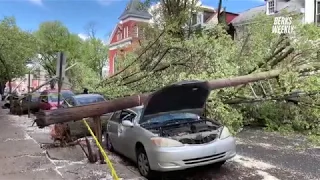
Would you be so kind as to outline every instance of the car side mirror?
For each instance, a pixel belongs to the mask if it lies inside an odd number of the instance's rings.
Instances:
[[[122,123],[123,126],[128,127],[133,127],[134,126],[132,122],[128,120],[123,120]]]

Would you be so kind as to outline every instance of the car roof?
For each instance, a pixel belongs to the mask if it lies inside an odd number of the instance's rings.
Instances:
[[[58,92],[58,89],[52,89],[48,90],[41,91],[43,92],[49,92],[47,93],[54,92]],[[61,89],[61,91],[70,91],[72,90],[66,89]]]
[[[98,94],[77,94],[79,95],[74,95],[73,98],[80,98],[93,97],[104,97],[102,95]]]

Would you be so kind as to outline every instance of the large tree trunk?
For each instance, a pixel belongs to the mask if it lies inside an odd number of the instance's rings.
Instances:
[[[147,100],[149,94],[143,94],[139,95],[135,95],[127,97],[117,99],[110,101],[97,103],[85,106],[75,107],[64,109],[60,109],[48,111],[40,112],[37,116],[36,122],[38,127],[44,127],[53,124],[67,122],[76,120],[80,120],[87,117],[91,117],[100,116],[103,114],[112,112],[141,105]],[[217,89],[245,84],[261,80],[275,78],[280,74],[281,70],[272,70],[270,71],[264,72],[242,76],[208,81],[207,82],[208,87],[212,90]]]

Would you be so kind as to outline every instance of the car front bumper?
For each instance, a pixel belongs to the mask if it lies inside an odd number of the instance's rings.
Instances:
[[[186,145],[182,147],[173,147],[159,148],[152,150],[148,151],[148,157],[151,169],[158,171],[172,171],[179,170],[201,166],[223,161],[233,158],[236,154],[236,149],[235,140],[232,136],[222,140],[218,139],[212,142],[207,144],[191,145]]]

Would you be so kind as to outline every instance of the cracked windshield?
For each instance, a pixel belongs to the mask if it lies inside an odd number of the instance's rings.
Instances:
[[[203,180],[320,180],[320,0],[0,0],[0,176],[0,180]]]

